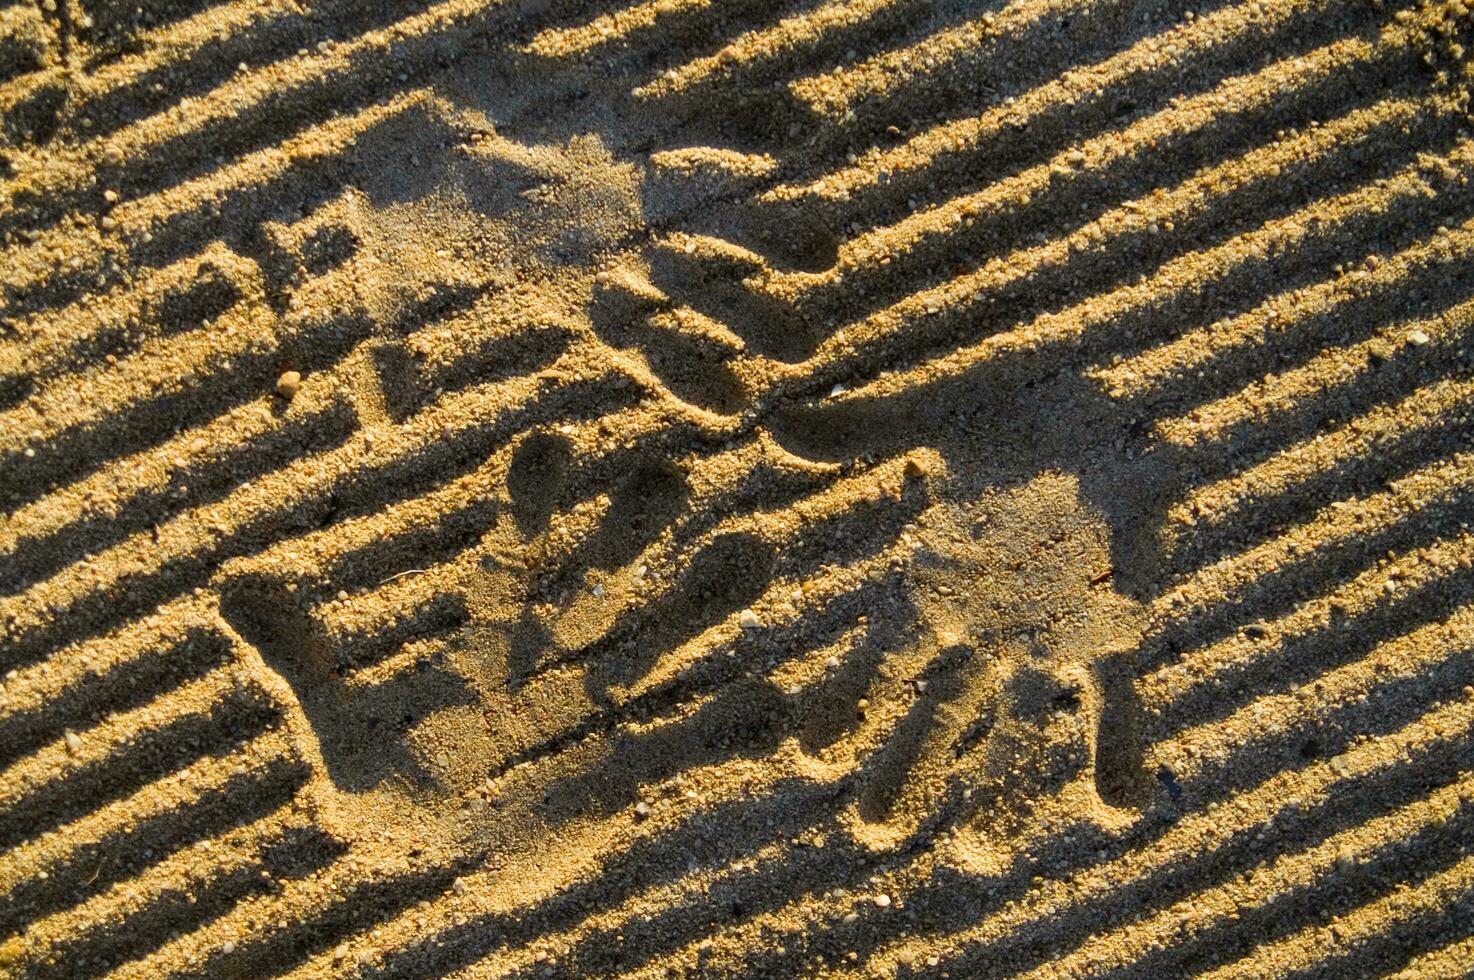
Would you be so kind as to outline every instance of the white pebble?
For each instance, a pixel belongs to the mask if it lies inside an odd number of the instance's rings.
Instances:
[[[82,739],[74,732],[67,730],[65,733],[65,742],[68,752],[73,755],[79,755],[82,749]]]

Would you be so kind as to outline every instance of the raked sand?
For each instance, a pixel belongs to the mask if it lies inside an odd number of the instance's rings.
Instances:
[[[0,21],[0,973],[29,978],[496,977],[1463,977],[1474,973],[1474,358],[1474,16],[1460,0],[156,0],[7,0]]]

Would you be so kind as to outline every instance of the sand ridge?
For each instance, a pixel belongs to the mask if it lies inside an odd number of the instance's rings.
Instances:
[[[1470,7],[1461,0],[796,0],[396,0],[386,3],[175,0],[147,9],[100,0],[15,0],[0,11],[0,972],[20,977],[491,976],[1462,976],[1474,969],[1474,742],[1471,254]]]

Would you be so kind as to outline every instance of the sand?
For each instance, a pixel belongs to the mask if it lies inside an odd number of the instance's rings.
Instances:
[[[1474,974],[1474,141],[1469,104],[1474,17],[1464,0],[327,0],[171,0],[158,4],[9,0],[0,24],[0,975],[32,978],[586,976],[1460,977]]]

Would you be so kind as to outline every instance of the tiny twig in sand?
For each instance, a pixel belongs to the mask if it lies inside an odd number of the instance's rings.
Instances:
[[[406,570],[388,577],[378,583],[381,586],[402,577],[414,574],[425,573],[426,569],[415,568]]]

